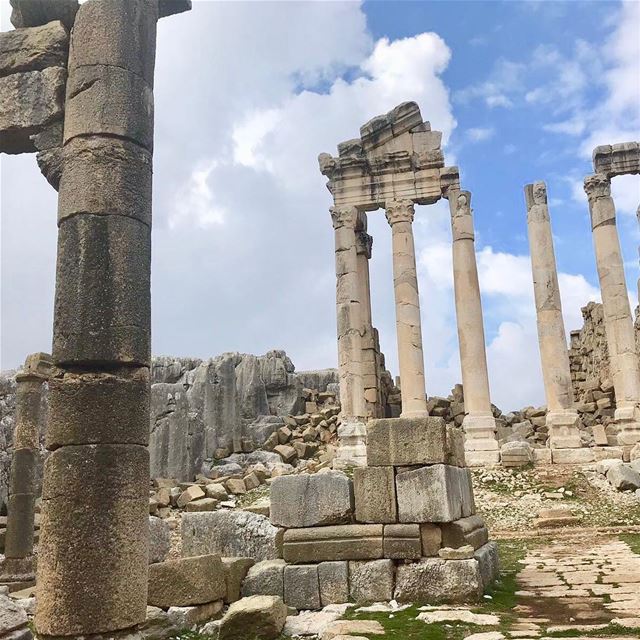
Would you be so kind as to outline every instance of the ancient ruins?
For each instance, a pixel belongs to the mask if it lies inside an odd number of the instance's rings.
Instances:
[[[433,131],[415,102],[405,102],[361,126],[358,137],[338,144],[336,156],[321,152],[318,161],[333,201],[338,368],[300,372],[282,349],[263,354],[225,353],[211,359],[152,357],[150,306],[154,72],[157,20],[192,9],[188,0],[11,0],[12,30],[0,34],[0,152],[34,154],[44,177],[58,193],[58,242],[52,354],[31,353],[20,370],[0,377],[0,640],[71,637],[162,639],[176,637],[188,629],[221,640],[274,640],[286,636],[344,640],[385,633],[380,622],[357,617],[368,612],[393,617],[407,611],[422,624],[463,622],[468,640],[505,640],[502,624],[510,624],[509,637],[535,638],[553,631],[552,620],[535,614],[539,598],[566,599],[560,607],[572,621],[602,618],[605,628],[640,630],[640,560],[625,541],[597,541],[588,562],[552,546],[499,560],[499,547],[513,513],[524,528],[572,527],[593,516],[550,502],[572,498],[582,477],[617,504],[634,528],[640,488],[640,319],[631,314],[610,180],[624,174],[640,174],[640,146],[637,141],[595,148],[592,174],[584,179],[602,299],[583,308],[584,327],[566,338],[546,184],[540,180],[524,186],[538,332],[546,405],[504,413],[491,402],[471,197],[457,167],[446,167],[440,131]],[[418,276],[413,228],[417,205],[430,205],[446,198],[451,219],[454,294],[462,380],[447,398],[427,396]],[[367,218],[382,208],[390,226],[399,374],[395,381],[387,367],[372,313],[370,271],[373,245]],[[511,588],[508,610],[527,617],[507,621],[486,608]],[[525,484],[556,474],[564,480],[557,490]],[[486,497],[497,484],[504,495],[495,510]],[[518,593],[508,567],[519,562]],[[470,635],[488,625],[488,635]]]

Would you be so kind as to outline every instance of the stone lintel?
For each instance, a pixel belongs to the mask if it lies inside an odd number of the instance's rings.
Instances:
[[[592,158],[595,173],[603,173],[610,177],[628,174],[636,174],[640,173],[640,144],[635,141],[608,145],[597,146],[593,151]]]
[[[166,17],[192,10],[192,0],[159,0],[159,18]]]

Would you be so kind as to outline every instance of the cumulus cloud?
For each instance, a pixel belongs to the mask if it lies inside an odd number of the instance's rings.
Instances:
[[[467,130],[466,135],[468,139],[472,142],[480,142],[488,140],[495,135],[495,129],[491,127],[479,127],[477,128],[471,128]]]

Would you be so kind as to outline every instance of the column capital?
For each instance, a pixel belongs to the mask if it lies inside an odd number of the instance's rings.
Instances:
[[[609,177],[601,173],[595,173],[584,178],[584,189],[590,203],[598,198],[605,197],[610,197],[611,193],[611,183]]]
[[[525,185],[524,189],[528,220],[533,222],[550,221],[547,203],[547,192],[546,185],[542,180],[537,182]]]
[[[415,211],[414,203],[408,199],[404,199],[400,200],[395,200],[387,202],[385,207],[386,211],[386,218],[391,226],[399,222],[413,222]]]
[[[447,195],[450,205],[450,211],[452,226],[453,241],[469,239],[474,240],[475,238],[474,233],[471,204],[471,193],[468,191],[450,190]]]
[[[371,259],[373,241],[373,237],[365,231],[356,231],[356,251],[358,255],[366,255],[367,259]]]
[[[358,219],[358,211],[356,207],[334,207],[336,206],[330,208],[330,212],[334,229],[337,229],[341,227],[346,227],[355,229]]]

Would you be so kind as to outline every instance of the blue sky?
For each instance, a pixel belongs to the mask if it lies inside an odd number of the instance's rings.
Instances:
[[[535,179],[547,181],[567,330],[581,326],[580,307],[599,295],[582,177],[591,172],[590,154],[594,145],[640,139],[640,2],[215,2],[196,0],[192,12],[160,21],[156,65],[152,338],[154,354],[210,357],[225,351],[261,353],[273,348],[286,349],[299,370],[336,366],[333,236],[328,210],[331,200],[317,166],[317,154],[336,151],[338,142],[357,136],[360,124],[406,100],[417,100],[424,118],[444,133],[447,164],[459,164],[464,187],[472,192],[493,399],[505,410],[543,402],[522,187]],[[30,351],[50,350],[55,268],[55,194],[38,172],[33,156],[1,158],[2,290],[0,366],[16,367]],[[460,379],[452,285],[449,216],[446,203],[418,208],[415,221],[428,393],[443,395]],[[373,212],[369,222],[375,245],[371,265],[373,313],[390,371],[397,372],[389,228],[381,212]],[[630,294],[636,305],[638,226],[634,212],[640,201],[640,177],[613,181]],[[7,30],[8,2],[1,1],[0,16]]]

